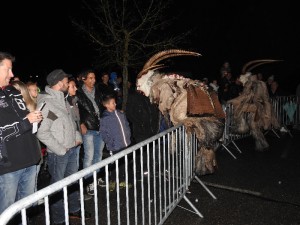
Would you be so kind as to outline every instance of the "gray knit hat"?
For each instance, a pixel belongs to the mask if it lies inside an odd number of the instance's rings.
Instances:
[[[50,73],[48,75],[46,79],[49,86],[51,87],[55,85],[60,81],[64,79],[65,77],[69,77],[69,75],[65,73],[62,69],[57,69],[55,70],[54,70]]]

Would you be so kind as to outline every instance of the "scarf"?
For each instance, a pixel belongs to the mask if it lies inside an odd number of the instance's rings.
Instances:
[[[90,92],[87,90],[85,85],[83,85],[82,88],[83,91],[86,95],[91,101],[94,107],[95,111],[98,116],[100,115],[99,110],[99,108],[95,101],[95,88],[94,86],[91,92]]]

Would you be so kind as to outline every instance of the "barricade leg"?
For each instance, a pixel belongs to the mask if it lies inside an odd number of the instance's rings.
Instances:
[[[222,147],[225,148],[226,151],[235,159],[237,159],[235,155],[223,144],[222,143]]]
[[[217,198],[208,188],[197,176],[193,177],[198,181],[201,186],[209,193],[212,198],[216,200]]]

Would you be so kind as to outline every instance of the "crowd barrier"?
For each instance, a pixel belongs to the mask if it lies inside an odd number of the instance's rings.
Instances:
[[[78,185],[80,196],[80,200],[82,216],[81,224],[134,224],[138,225],[145,224],[163,224],[171,213],[178,205],[183,198],[186,201],[196,215],[202,218],[203,216],[188,198],[186,194],[190,185],[191,181],[195,178],[215,200],[216,198],[199,178],[194,175],[195,161],[198,146],[196,138],[194,134],[187,134],[183,125],[177,125],[155,136],[122,151],[74,174],[54,184],[48,186],[25,198],[20,200],[9,207],[0,215],[0,225],[5,225],[16,215],[21,216],[23,225],[27,225],[27,218],[31,209],[35,207],[39,207],[39,216],[35,216],[36,223],[49,225],[51,220],[50,209],[50,203],[53,197],[57,194],[63,192],[65,218],[66,224],[69,224],[68,209],[68,193],[74,185]],[[83,177],[89,174],[93,174],[93,181],[95,186],[97,186],[97,169],[104,169],[106,184],[109,183],[109,172],[116,174],[116,189],[111,191],[108,184],[105,188],[96,188],[93,202],[87,205],[87,201],[84,201],[84,182]],[[93,218],[88,220],[84,219],[84,212],[88,205],[89,211],[93,213]],[[119,187],[121,177],[124,177],[126,184],[126,188]],[[43,203],[37,206],[37,203],[43,198]],[[121,165],[126,169],[118,170]],[[131,189],[129,184],[132,184]]]
[[[43,208],[35,218],[40,220],[36,223],[50,225],[50,202],[57,193],[63,192],[65,218],[66,224],[69,224],[68,209],[68,192],[72,190],[74,185],[78,185],[82,215],[81,224],[137,224],[163,224],[176,207],[178,207],[182,199],[187,202],[197,216],[204,217],[188,198],[186,194],[193,178],[199,182],[204,189],[210,194],[213,199],[217,199],[214,195],[194,173],[196,154],[199,147],[195,134],[187,134],[183,125],[177,125],[142,142],[128,148],[119,153],[107,158],[56,183],[48,186],[25,198],[9,206],[0,216],[0,225],[7,225],[14,217],[21,216],[22,224],[27,225],[28,211],[36,207]],[[300,111],[298,98],[294,96],[280,97],[271,99],[275,114],[281,125],[298,125],[300,120]],[[94,185],[97,186],[97,172],[100,168],[104,172],[107,185],[103,188],[95,189],[92,207],[88,207],[94,217],[86,222],[84,212],[88,204],[84,199],[84,181],[83,177],[92,174]],[[222,141],[222,145],[236,160],[236,156],[228,148],[231,143],[241,154],[241,151],[234,141],[247,137],[250,133],[241,134],[235,133],[233,121],[233,109],[231,105],[226,105],[225,111],[226,115],[224,131]],[[116,181],[116,191],[111,191],[109,187],[109,173],[115,173]],[[125,177],[126,188],[119,187],[121,177]],[[42,204],[38,205],[39,200],[43,200]],[[124,169],[118,169],[123,164]],[[129,183],[133,184],[131,189]]]
[[[234,159],[238,159],[237,158],[232,151],[231,152],[229,147],[231,143],[239,153],[243,153],[242,152],[238,146],[235,141],[239,139],[244,138],[250,136],[250,132],[244,133],[245,134],[240,134],[235,131],[235,126],[233,118],[233,106],[230,104],[226,104],[224,109],[226,117],[225,118],[225,123],[222,141],[222,146]],[[247,120],[247,116],[248,116],[246,113],[242,116],[246,117],[243,119]]]
[[[292,138],[292,135],[288,127],[294,127],[300,124],[300,99],[296,96],[279,96],[277,97],[270,98],[271,103],[273,108],[273,112],[278,121],[280,125],[280,128],[285,128]],[[231,104],[225,104],[224,110],[226,115],[225,122],[225,126],[222,141],[222,147],[224,147],[231,156],[235,159],[237,158],[229,148],[229,145],[232,144],[239,153],[243,153],[237,145],[235,141],[249,136],[251,135],[250,132],[242,134],[237,133],[234,129],[235,125],[233,119],[233,108]],[[279,138],[281,137],[275,129],[275,128],[271,127],[265,134],[271,131]],[[245,112],[244,116],[246,121],[248,115]]]
[[[279,96],[281,97],[277,97],[271,98],[271,100],[274,110],[275,115],[279,122],[281,126],[285,126],[283,127],[290,126],[299,125],[300,123],[300,101],[299,97],[295,96]]]

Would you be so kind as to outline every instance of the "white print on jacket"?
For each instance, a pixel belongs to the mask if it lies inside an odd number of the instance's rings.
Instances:
[[[19,129],[17,125],[19,124],[19,122],[15,122],[15,123],[7,125],[3,126],[5,127],[0,127],[0,143],[2,143],[10,137],[13,136],[17,136],[18,132],[19,134]]]
[[[19,133],[19,127],[18,129],[19,122],[13,122],[15,123],[4,125],[6,126],[0,127],[0,143],[4,143],[3,142],[8,140],[9,138],[9,137],[13,136],[17,137]],[[16,103],[20,109],[24,111],[27,110],[25,103],[22,99],[17,98],[13,98]],[[0,99],[0,108],[5,108],[9,106],[5,100],[6,99]],[[19,95],[13,95],[14,97],[20,96],[22,94],[17,94]],[[11,97],[12,95],[8,95]],[[14,107],[13,105],[12,107]]]
[[[116,116],[120,124],[123,138],[125,145],[128,146],[127,142],[126,141],[124,130],[123,126],[119,117],[117,113],[117,111],[115,111]]]

